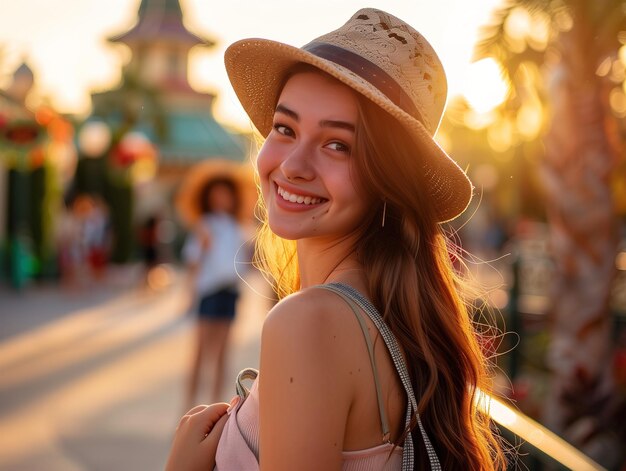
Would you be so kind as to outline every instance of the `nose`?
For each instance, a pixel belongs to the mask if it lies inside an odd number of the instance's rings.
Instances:
[[[310,148],[303,141],[297,145],[293,146],[285,157],[280,166],[281,171],[287,180],[291,181],[298,180],[309,181],[315,178],[315,172],[311,162],[312,152]]]

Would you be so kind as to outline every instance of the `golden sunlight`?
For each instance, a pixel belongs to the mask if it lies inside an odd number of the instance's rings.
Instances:
[[[506,118],[502,118],[489,127],[487,133],[487,137],[490,147],[497,152],[505,152],[513,145],[514,139],[514,127],[510,120]]]
[[[538,103],[528,103],[523,105],[518,111],[516,119],[517,130],[522,137],[527,140],[535,139],[541,130],[543,123],[543,115],[541,105]]]
[[[581,452],[570,445],[561,438],[531,418],[518,412],[503,401],[479,391],[476,397],[476,404],[479,409],[489,414],[496,423],[508,429],[533,446],[545,451],[569,469],[574,469],[582,471],[591,471],[602,469]]]
[[[471,108],[480,114],[487,113],[502,103],[506,97],[508,90],[508,85],[502,77],[500,69],[496,61],[491,58],[486,58],[471,64],[468,68],[465,82],[461,92],[468,102]]]
[[[12,71],[23,61],[28,62],[36,77],[34,105],[46,100],[60,112],[87,116],[91,107],[91,93],[117,87],[121,77],[121,68],[130,58],[130,51],[123,45],[110,43],[106,38],[129,29],[136,21],[139,0],[80,0],[59,0],[52,2],[37,0],[23,0],[19,2],[6,2],[0,17],[0,49],[6,44],[0,63],[0,87],[5,87]],[[229,83],[223,64],[223,53],[226,46],[237,39],[254,36],[276,39],[297,45],[304,44],[321,32],[337,27],[362,5],[355,0],[348,0],[338,3],[331,0],[321,0],[302,11],[302,5],[280,3],[279,0],[223,2],[217,6],[200,0],[182,0],[186,21],[195,33],[208,36],[217,42],[214,48],[193,48],[189,57],[189,82],[194,89],[215,94],[214,112],[217,119],[242,130],[251,131],[251,125]],[[500,79],[495,62],[488,60],[469,65],[478,28],[489,20],[492,11],[503,0],[483,0],[473,3],[472,8],[459,8],[460,0],[441,0],[416,9],[412,3],[399,0],[374,0],[372,7],[379,6],[410,22],[428,37],[440,56],[448,75],[450,97],[465,94],[477,113],[475,124],[482,126],[486,114],[482,110],[488,110],[503,100],[507,88]],[[52,22],[48,20],[59,8],[69,13]],[[333,15],[323,15],[329,8],[333,11]],[[246,9],[247,15],[241,16],[242,7]],[[305,22],[291,20],[306,17]]]

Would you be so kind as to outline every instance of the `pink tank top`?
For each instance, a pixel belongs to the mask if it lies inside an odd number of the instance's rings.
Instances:
[[[247,369],[241,372],[236,381],[238,395],[233,401],[228,411],[229,416],[221,436],[217,449],[215,471],[251,471],[258,470],[259,442],[259,416],[258,383],[256,370]],[[408,373],[395,339],[380,315],[367,299],[352,287],[338,283],[318,286],[334,292],[339,295],[348,303],[355,315],[363,332],[367,345],[373,371],[383,438],[389,436],[389,427],[373,352],[372,342],[359,308],[368,315],[380,332],[393,360],[408,397],[405,427],[408,427],[413,413],[417,421],[428,455],[432,471],[442,471],[437,456],[417,413],[417,402],[408,378]],[[404,447],[395,446],[388,442],[368,449],[342,452],[343,471],[386,471],[413,470],[414,454],[412,439],[412,431],[405,438]],[[242,384],[242,379],[255,379],[249,393]]]
[[[216,457],[216,471],[246,471],[258,469],[259,432],[258,423],[259,406],[258,401],[258,380],[255,380],[246,399],[241,404],[241,398],[237,396],[228,412],[229,416],[219,442]],[[378,446],[362,450],[342,452],[344,471],[396,471],[401,469],[402,459],[402,447],[395,447],[389,443],[384,443]]]

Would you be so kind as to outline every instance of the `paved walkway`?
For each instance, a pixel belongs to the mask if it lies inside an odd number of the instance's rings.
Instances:
[[[117,274],[83,294],[69,296],[51,288],[32,288],[21,294],[1,293],[0,321],[5,327],[0,339],[0,471],[158,470],[163,468],[174,428],[182,412],[183,384],[191,355],[192,318],[185,314],[185,298],[180,276],[174,271],[171,285],[156,293],[138,288],[132,276]],[[250,272],[241,298],[238,316],[233,329],[228,377],[232,378],[243,366],[258,366],[260,326],[269,304],[261,293],[266,293],[266,286],[257,272]],[[225,401],[233,395],[230,385],[223,393]]]

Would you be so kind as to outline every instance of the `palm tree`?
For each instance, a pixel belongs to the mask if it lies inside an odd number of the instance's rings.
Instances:
[[[523,69],[532,62],[544,72],[545,86],[541,91],[549,110],[548,129],[543,138],[545,149],[540,172],[545,191],[551,250],[555,270],[550,312],[551,338],[546,359],[553,378],[544,413],[544,423],[608,466],[617,466],[621,446],[611,441],[611,425],[616,407],[611,368],[612,322],[609,306],[610,289],[615,272],[614,263],[618,246],[618,220],[609,181],[618,159],[620,141],[615,112],[626,114],[626,106],[618,106],[626,100],[621,87],[624,80],[624,65],[617,55],[625,39],[626,11],[622,0],[511,0],[494,13],[494,22],[483,30],[484,34],[476,49],[477,57],[492,57],[499,62],[512,84],[511,101],[522,106],[528,81],[523,79]],[[521,31],[524,15],[534,34]]]

